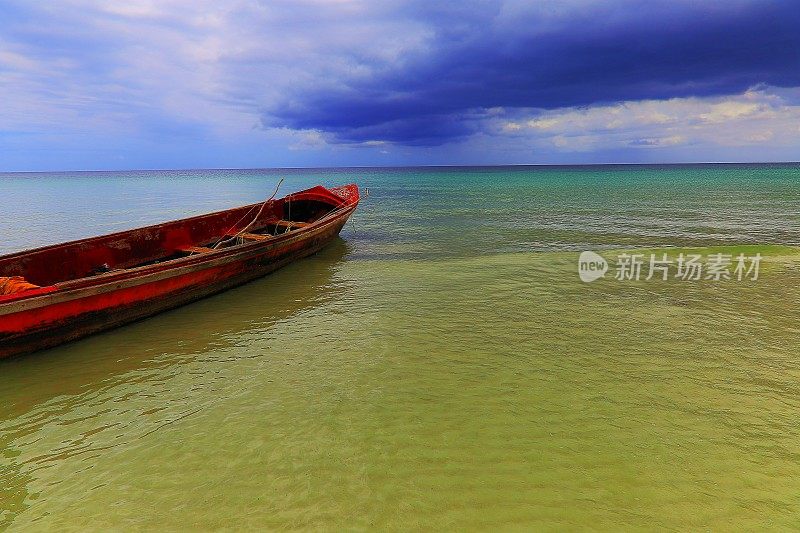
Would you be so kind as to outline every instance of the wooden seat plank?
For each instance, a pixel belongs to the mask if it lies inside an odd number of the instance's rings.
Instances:
[[[310,225],[310,223],[304,222],[293,221],[281,220],[273,221],[269,222],[277,226],[277,227],[300,228]]]
[[[178,251],[191,254],[200,253],[208,253],[214,251],[214,249],[208,247],[188,246],[178,248]]]
[[[273,238],[273,235],[268,235],[249,233],[245,233],[238,235],[238,236],[246,240],[259,241],[264,241]]]

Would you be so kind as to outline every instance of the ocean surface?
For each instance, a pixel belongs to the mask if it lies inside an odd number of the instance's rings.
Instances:
[[[0,174],[0,254],[100,234],[260,201],[285,177],[280,195],[316,184],[334,185],[355,182],[370,192],[338,240],[322,252],[253,283],[141,322],[28,357],[0,362],[0,530],[354,529],[439,530],[532,529],[782,529],[800,525],[800,164],[640,166],[170,171]],[[761,257],[758,274],[730,279],[615,279],[621,254],[677,258],[679,254]],[[610,264],[606,277],[585,284],[578,276],[578,254],[591,249]]]

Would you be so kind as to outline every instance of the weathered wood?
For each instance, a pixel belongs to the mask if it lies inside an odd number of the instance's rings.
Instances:
[[[289,229],[302,228],[308,226],[310,223],[301,222],[297,221],[278,220],[271,223],[278,227],[289,228]]]
[[[0,298],[0,358],[26,353],[53,346],[134,321],[250,281],[320,249],[336,237],[359,203],[358,189],[354,184],[329,190],[319,186],[291,195],[293,213],[317,224],[284,221],[298,230],[275,235],[242,234],[244,241],[213,250],[203,244],[213,241],[259,204],[105,236],[81,240],[0,257],[0,276],[25,275],[42,287]],[[266,213],[253,227],[269,226],[282,215],[284,198],[265,208]],[[99,274],[87,274],[99,265],[108,266],[109,270]],[[186,257],[175,258],[176,249],[190,253]]]
[[[178,247],[178,251],[186,253],[199,254],[213,252],[214,250],[213,248],[197,246],[186,246],[184,247]]]
[[[274,238],[274,236],[270,235],[257,234],[249,233],[244,233],[237,236],[243,239],[253,241],[265,241]]]

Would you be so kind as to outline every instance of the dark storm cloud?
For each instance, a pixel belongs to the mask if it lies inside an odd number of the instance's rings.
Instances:
[[[369,68],[370,74],[308,88],[300,87],[291,97],[264,109],[264,125],[324,131],[333,142],[350,143],[378,140],[411,145],[437,145],[475,133],[475,119],[498,107],[549,109],[619,101],[736,94],[760,83],[778,87],[800,87],[800,6],[795,2],[678,2],[619,2],[554,4],[553,9],[532,9],[499,2],[466,2],[455,8],[438,8],[415,2],[396,6],[395,16],[428,27],[428,40],[406,51],[389,66],[369,64],[362,56],[348,59]]]

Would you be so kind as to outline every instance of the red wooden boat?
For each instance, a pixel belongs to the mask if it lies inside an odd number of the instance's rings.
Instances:
[[[358,186],[353,184],[329,189],[319,186],[274,200],[133,230],[25,251],[0,257],[0,358],[36,351],[105,330],[173,308],[261,277],[295,260],[317,252],[337,236],[359,202]]]

